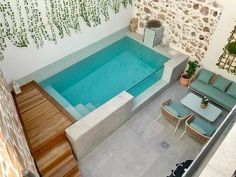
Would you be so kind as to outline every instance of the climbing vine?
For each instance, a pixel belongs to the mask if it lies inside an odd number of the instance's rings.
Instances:
[[[102,23],[103,20],[109,20],[109,9],[113,10],[117,14],[122,6],[126,8],[128,5],[132,4],[132,0],[0,0],[0,60],[4,60],[4,50],[6,49],[9,42],[18,47],[27,47],[32,41],[37,48],[42,47],[46,41],[51,41],[57,44],[57,40],[66,36],[71,36],[72,33],[80,31],[80,19],[83,19],[86,24],[90,27],[94,27]]]
[[[216,65],[221,69],[223,69],[227,71],[229,73],[236,75],[236,26],[235,26],[228,39],[228,44],[224,47],[223,52],[223,53],[220,57]],[[233,49],[234,50],[233,53],[228,49],[230,44],[234,44]]]

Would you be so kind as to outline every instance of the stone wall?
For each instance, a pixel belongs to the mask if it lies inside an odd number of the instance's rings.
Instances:
[[[6,87],[6,82],[0,69],[0,177],[22,177],[22,170],[26,169],[30,170],[37,175],[36,168],[33,159],[31,155],[24,135],[23,130],[18,117],[12,97]]]
[[[143,33],[146,22],[151,19],[159,19],[166,28],[165,35],[169,40],[172,46],[184,51],[194,58],[201,60],[204,56],[208,48],[209,42],[218,22],[222,12],[222,8],[216,1],[210,0],[136,0],[135,5],[135,15],[139,20],[139,27],[138,32]]]

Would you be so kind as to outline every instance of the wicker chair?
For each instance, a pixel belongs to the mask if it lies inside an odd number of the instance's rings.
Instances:
[[[164,119],[165,118],[173,124],[177,126],[175,128],[173,134],[174,136],[178,128],[181,124],[182,123],[184,123],[186,119],[190,117],[191,116],[191,112],[185,114],[187,115],[181,116],[177,115],[169,110],[164,106],[168,105],[167,106],[172,104],[172,100],[170,99],[166,101],[161,104],[161,112],[158,117],[157,120],[163,115]],[[178,110],[176,110],[177,114],[179,113]]]
[[[204,134],[200,131],[195,128],[190,124],[195,118],[195,117],[196,116],[192,115],[186,120],[185,125],[185,130],[179,138],[179,140],[184,136],[186,132],[191,136],[197,140],[201,143],[203,144],[207,143],[207,142],[211,137],[214,132],[215,132],[215,128],[207,122],[202,120],[200,121],[204,122],[204,124],[208,126],[208,129],[205,125],[205,130],[210,130],[210,133],[206,134]],[[203,130],[204,132],[204,127],[202,128]],[[199,119],[201,118],[197,118],[195,119]]]

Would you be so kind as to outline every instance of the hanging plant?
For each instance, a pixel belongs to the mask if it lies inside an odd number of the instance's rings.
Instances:
[[[236,26],[235,26],[231,33],[229,39],[228,37],[228,42],[226,46],[224,47],[223,52],[218,61],[216,64],[220,69],[224,69],[225,70],[229,73],[236,75],[236,35],[235,37],[236,31]]]
[[[101,24],[103,18],[105,21],[109,20],[109,7],[116,13],[118,13],[122,4],[125,8],[130,4],[132,4],[132,0],[44,0],[44,2],[37,0],[2,0],[0,4],[0,14],[2,17],[3,21],[0,21],[0,60],[4,59],[3,51],[7,48],[6,41],[7,39],[14,45],[18,47],[27,47],[30,41],[29,37],[33,39],[33,41],[37,48],[38,48],[44,45],[46,41],[52,41],[57,44],[57,38],[64,38],[66,35],[71,36],[72,32],[77,32],[80,30],[79,17],[81,17],[89,27],[93,26],[94,27]],[[44,7],[46,11],[45,15],[41,13],[39,6],[39,2],[43,3]],[[13,6],[17,8],[17,10],[13,10]]]
[[[101,7],[100,10],[102,15],[104,16],[106,22],[107,21],[109,20],[109,15],[108,10],[109,0],[101,0],[100,3],[101,4],[100,7]]]

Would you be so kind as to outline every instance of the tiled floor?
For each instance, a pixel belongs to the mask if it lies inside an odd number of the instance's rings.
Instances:
[[[187,92],[186,88],[182,88],[177,82],[162,94],[140,111],[125,124],[110,136],[79,162],[81,171],[83,177],[164,177],[170,174],[171,169],[175,168],[176,163],[184,161],[188,159],[192,159],[200,152],[202,145],[186,134],[179,142],[178,138],[184,130],[183,127],[179,128],[175,136],[173,136],[174,126],[166,120],[162,118],[156,122],[156,117],[159,113],[160,109],[160,103],[170,98],[177,100],[181,100]],[[222,118],[221,118],[214,124],[218,125]],[[225,112],[221,117],[225,116]]]

